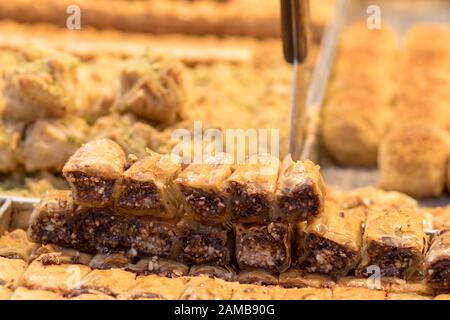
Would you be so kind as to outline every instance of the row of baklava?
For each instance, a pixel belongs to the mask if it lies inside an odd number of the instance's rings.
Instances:
[[[322,142],[332,158],[342,165],[359,166],[372,166],[378,164],[380,172],[380,186],[385,189],[401,191],[416,197],[437,196],[441,195],[450,180],[447,175],[450,150],[448,132],[450,125],[450,109],[448,104],[450,81],[450,28],[444,26],[428,25],[417,25],[407,31],[405,43],[401,50],[397,50],[397,40],[392,31],[386,26],[379,30],[370,30],[364,22],[355,22],[343,32],[322,116]]]
[[[378,283],[370,283],[366,280],[349,277],[343,278],[337,283],[324,277],[300,274],[296,269],[282,274],[279,279],[274,279],[265,286],[248,283],[248,279],[239,278],[240,283],[234,282],[236,278],[226,278],[221,274],[211,272],[215,267],[193,267],[190,274],[176,263],[164,266],[155,258],[146,261],[148,272],[137,271],[136,266],[144,263],[138,262],[134,267],[129,267],[126,256],[118,257],[114,254],[92,256],[72,250],[48,246],[40,247],[27,241],[24,230],[17,230],[0,237],[0,299],[72,299],[76,300],[111,299],[282,299],[296,300],[319,299],[429,299],[440,293],[422,282],[406,282],[399,280],[383,280]],[[151,273],[158,273],[159,263],[166,272],[159,276]],[[448,295],[440,294],[434,299],[447,299]]]

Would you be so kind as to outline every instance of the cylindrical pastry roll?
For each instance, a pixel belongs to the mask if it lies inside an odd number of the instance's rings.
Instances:
[[[181,236],[181,259],[187,263],[194,264],[229,265],[234,246],[233,236],[231,231],[228,227],[219,225],[203,225],[193,220],[183,219],[178,226]]]
[[[319,215],[323,210],[326,192],[323,179],[320,173],[320,167],[308,160],[300,162],[294,162],[289,154],[283,161],[277,183],[276,197],[277,201],[278,215],[282,221],[293,222],[299,222]]]
[[[157,154],[153,154],[143,159],[139,160],[124,172],[117,186],[116,207],[119,211],[130,214],[141,215],[149,215],[161,218],[172,219],[176,217],[179,210],[179,205],[177,205],[176,196],[173,181],[181,169],[180,165],[173,161],[170,156],[164,156]]]
[[[244,270],[249,269],[266,269],[272,271],[280,272],[284,271],[290,266],[291,260],[291,245],[293,230],[292,226],[286,223],[281,223],[273,222],[266,225],[255,225],[236,224],[236,257],[239,267]]]
[[[271,156],[260,155],[256,155],[250,157],[245,164],[239,164],[236,169],[226,182],[226,189],[230,198],[230,207],[232,219],[243,223],[266,223],[275,218],[274,201],[276,186],[280,165],[279,159]]]
[[[376,97],[362,95],[350,90],[330,97],[324,108],[322,116],[322,134],[323,144],[334,160],[343,165],[371,166],[377,163],[378,146],[386,131],[390,118],[390,112],[385,103]]]
[[[125,160],[125,154],[121,147],[113,141],[106,139],[98,139],[85,144],[72,155],[63,168],[63,173],[72,188],[74,201],[78,204],[88,207],[104,207],[113,203],[113,198],[116,181],[120,179],[124,170]]]
[[[368,209],[366,217],[363,239],[362,258],[357,273],[360,276],[367,276],[367,267],[372,266],[379,268],[380,275],[386,277],[407,278],[419,269],[426,247],[427,239],[423,227],[422,217],[415,211],[404,211],[391,208],[376,207]]]
[[[443,230],[433,237],[429,250],[424,260],[425,266],[425,273],[427,282],[433,287],[437,289],[450,289],[450,232],[447,230]]]
[[[348,271],[355,267],[359,261],[362,238],[362,225],[365,218],[365,212],[363,208],[348,209],[344,210],[333,202],[327,202],[322,213],[313,219],[308,224],[303,234],[298,234],[301,239],[299,251],[299,260],[298,264],[301,270],[304,270],[310,273],[320,273],[329,275],[335,277],[346,275]]]
[[[60,119],[39,119],[27,128],[24,139],[20,147],[20,159],[24,165],[27,171],[45,170],[54,171],[60,171],[66,162],[70,157],[86,140],[89,128],[84,119],[76,117],[67,117]]]
[[[232,157],[224,153],[219,154],[205,159],[205,163],[200,164],[192,163],[183,170],[175,181],[178,187],[180,195],[183,201],[184,207],[190,217],[198,220],[206,224],[224,223],[229,219],[228,204],[226,195],[223,189],[224,181],[232,174]]]
[[[379,156],[380,186],[385,189],[403,192],[415,197],[438,196],[442,194],[445,184],[446,167],[449,153],[449,145],[448,138],[444,132],[429,126],[408,126],[394,129],[388,134],[381,144]]]
[[[154,55],[148,52],[142,56],[128,62],[124,67],[121,73],[120,82],[120,88],[115,107],[122,112],[130,112],[140,117],[150,121],[165,123],[172,123],[179,119],[183,111],[186,100],[186,94],[184,86],[183,65],[176,60],[163,56]]]

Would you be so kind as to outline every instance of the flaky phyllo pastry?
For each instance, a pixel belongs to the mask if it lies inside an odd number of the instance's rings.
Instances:
[[[159,123],[172,123],[179,119],[186,101],[186,94],[184,86],[183,72],[183,65],[176,60],[163,56],[156,55],[148,51],[142,56],[132,60],[125,64],[120,77],[120,91],[116,101],[115,108],[121,112],[130,112],[142,118]]]

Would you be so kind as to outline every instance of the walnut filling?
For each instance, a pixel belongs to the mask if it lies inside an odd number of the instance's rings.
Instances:
[[[208,233],[199,231],[191,230],[185,234],[182,239],[183,253],[183,257],[187,262],[195,264],[204,264],[221,265],[229,263],[230,253],[226,245],[226,239],[222,236],[214,232]]]
[[[246,267],[267,269],[277,271],[284,266],[289,258],[289,253],[284,241],[287,231],[285,227],[281,225],[272,223],[267,229],[263,229],[243,235],[238,245],[237,258],[240,265]]]
[[[367,248],[367,252],[370,257],[369,265],[375,265],[380,267],[382,276],[390,277],[405,278],[409,269],[413,265],[415,256],[412,250],[408,248],[398,248],[372,241]],[[365,274],[365,270],[362,270],[363,274]]]
[[[115,180],[92,176],[87,175],[81,172],[74,172],[69,174],[67,178],[69,182],[73,184],[74,188],[73,196],[75,201],[77,201],[88,204],[91,204],[95,206],[105,206],[111,202],[113,192],[115,183]]]
[[[193,188],[182,186],[181,191],[185,200],[188,204],[194,213],[199,216],[204,220],[213,219],[218,219],[223,218],[226,214],[226,202],[225,198],[218,193],[213,191],[207,192],[201,189]]]
[[[449,289],[450,287],[450,260],[442,260],[433,264],[432,268],[428,270],[427,279],[429,283],[431,283],[432,286],[437,287],[444,289]]]
[[[70,216],[59,217],[55,216],[51,217],[45,216],[36,223],[31,226],[32,230],[33,238],[44,244],[49,243],[70,247],[84,252],[91,253],[128,252],[134,250],[136,254],[146,256],[150,255],[169,256],[172,252],[176,242],[176,235],[174,230],[167,225],[156,222],[148,217],[136,217],[116,215],[108,211],[102,210],[91,211],[93,212],[81,213],[76,213]]]
[[[299,218],[305,220],[311,216],[316,216],[319,212],[320,203],[320,199],[310,182],[308,185],[303,185],[299,188],[296,188],[293,192],[288,195],[284,195],[279,198],[278,205],[280,210],[285,219],[295,219]]]
[[[341,273],[344,273],[351,268],[355,260],[355,253],[336,243],[327,239],[319,237],[313,234],[309,234],[305,239],[304,245],[305,255],[304,260],[300,263],[300,267],[304,270],[310,273],[321,273],[333,275],[337,275]]]
[[[160,194],[157,188],[153,182],[138,182],[131,179],[127,179],[122,182],[123,188],[118,203],[120,208],[129,209],[139,210],[154,209],[158,209],[164,210],[161,200]]]
[[[231,206],[233,213],[234,218],[236,219],[253,217],[262,218],[261,222],[267,222],[270,212],[270,202],[266,195],[261,193],[250,193],[247,187],[233,181],[230,185],[229,191],[231,195]]]

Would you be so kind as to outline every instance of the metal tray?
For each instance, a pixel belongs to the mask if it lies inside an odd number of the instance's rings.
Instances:
[[[321,165],[321,170],[326,182],[330,186],[346,191],[362,187],[377,186],[378,178],[378,168],[346,168],[337,166],[327,155],[325,150],[320,147],[320,111],[322,106],[340,35],[342,30],[353,21],[367,18],[367,6],[372,5],[379,5],[381,9],[382,23],[388,24],[398,35],[400,39],[411,26],[417,23],[426,22],[450,24],[450,1],[444,0],[416,0],[412,1],[400,0],[338,0],[334,18],[325,31],[321,47],[321,52],[315,69],[312,78],[308,93],[307,106],[309,122],[308,122],[307,135],[302,153],[301,159],[310,159]],[[442,206],[450,204],[450,196],[447,195],[439,198],[429,199],[422,199],[418,202],[423,206]]]

